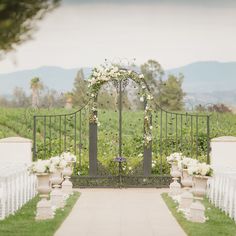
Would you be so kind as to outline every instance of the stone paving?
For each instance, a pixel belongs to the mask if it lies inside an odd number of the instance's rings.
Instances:
[[[167,189],[79,189],[81,195],[70,214],[55,234],[55,236],[182,236],[186,235],[175,219],[171,214],[160,195],[160,194]]]

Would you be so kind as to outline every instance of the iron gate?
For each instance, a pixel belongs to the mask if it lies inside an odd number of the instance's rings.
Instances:
[[[74,167],[74,174],[72,178],[74,186],[85,187],[163,187],[168,185],[170,181],[169,171],[169,167],[166,161],[166,156],[176,151],[203,161],[209,162],[209,158],[210,116],[206,115],[185,113],[169,112],[161,108],[153,102],[152,107],[151,119],[152,125],[152,140],[148,147],[142,144],[144,115],[143,110],[131,104],[125,104],[125,97],[129,95],[126,90],[131,91],[132,85],[135,89],[137,85],[129,82],[127,78],[111,85],[115,89],[103,90],[109,100],[99,101],[100,107],[95,113],[99,119],[101,116],[101,127],[94,123],[89,123],[89,111],[91,108],[88,104],[78,110],[68,114],[53,114],[49,115],[39,114],[34,116],[33,143],[33,154],[34,160],[50,158],[51,156],[60,154],[64,151],[69,151],[77,155],[78,159]],[[146,107],[146,102],[142,106],[140,102],[136,101],[139,106]],[[107,91],[112,91],[108,97]],[[113,107],[109,107],[113,101]],[[111,121],[116,118],[116,122]]]

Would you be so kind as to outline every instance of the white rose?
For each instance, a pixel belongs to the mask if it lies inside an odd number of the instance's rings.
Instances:
[[[143,73],[142,75],[141,73],[139,76],[140,79],[143,79],[144,77]]]

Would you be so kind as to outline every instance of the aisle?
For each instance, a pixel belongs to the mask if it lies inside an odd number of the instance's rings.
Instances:
[[[179,236],[186,235],[171,214],[160,195],[163,190],[157,189],[80,189],[81,195],[68,218],[64,222],[54,236],[173,236]]]

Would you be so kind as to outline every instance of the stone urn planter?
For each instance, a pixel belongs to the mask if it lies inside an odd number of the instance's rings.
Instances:
[[[70,182],[70,178],[73,172],[72,169],[72,167],[70,166],[67,167],[66,166],[62,172],[62,174],[64,178],[64,180],[62,184],[62,192],[65,198],[67,199],[69,196],[69,195],[73,194],[73,189],[72,191],[73,186],[71,180]]]
[[[209,178],[210,177],[206,176],[195,175],[193,178],[193,192],[194,196],[201,199],[205,196],[207,188],[207,182]]]
[[[169,196],[173,197],[179,195],[181,192],[181,186],[179,182],[178,183],[178,179],[181,177],[181,173],[178,168],[177,163],[173,162],[172,164],[171,162],[171,171],[170,173],[172,177],[173,181],[170,185],[169,188],[170,186]]]
[[[193,183],[193,177],[189,175],[187,169],[184,169],[182,170],[181,183],[184,188],[188,188],[188,189],[192,187]]]
[[[51,174],[51,178],[50,178],[52,186],[51,198],[51,202],[54,209],[61,208],[63,208],[65,204],[64,203],[63,196],[61,188],[61,184],[63,180],[62,175],[62,171],[61,169],[57,169],[54,173]]]
[[[37,190],[41,199],[38,203],[37,206],[36,220],[39,220],[52,219],[54,215],[53,212],[52,208],[51,203],[48,199],[49,194],[51,190],[49,182],[49,177],[50,177],[49,173],[36,173],[38,185],[37,186]]]

